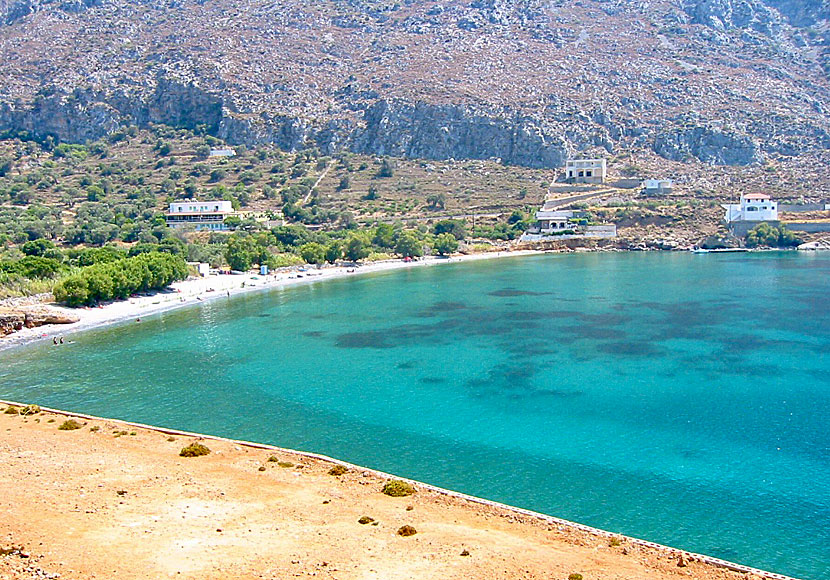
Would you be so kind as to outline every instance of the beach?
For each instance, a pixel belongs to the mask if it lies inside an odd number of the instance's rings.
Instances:
[[[194,278],[173,283],[166,291],[151,293],[93,307],[67,308],[52,304],[55,309],[78,316],[80,321],[69,324],[52,324],[31,328],[24,328],[0,339],[0,350],[42,340],[49,340],[61,336],[66,338],[73,333],[111,324],[128,321],[140,322],[140,318],[179,308],[196,305],[207,301],[236,296],[244,293],[257,292],[353,276],[377,273],[407,268],[424,267],[467,261],[534,255],[543,252],[526,250],[515,250],[443,257],[426,256],[408,262],[400,259],[352,265],[307,266],[280,270],[264,275],[252,273],[238,274],[212,274],[206,277]]]
[[[394,498],[381,493],[388,475],[320,457],[276,448],[135,425],[114,420],[74,415],[78,429],[59,429],[70,416],[49,410],[30,416],[3,413],[7,405],[0,403],[0,511],[0,578],[121,578],[181,578],[218,579],[310,577],[348,579],[426,578],[639,580],[698,579],[727,580],[783,577],[756,572],[728,570],[697,556],[583,528],[415,483],[415,494]],[[180,450],[194,441],[209,447],[209,455],[181,458]],[[414,535],[400,534],[406,525]]]

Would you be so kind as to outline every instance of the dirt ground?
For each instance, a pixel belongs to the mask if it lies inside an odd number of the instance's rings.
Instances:
[[[483,505],[422,488],[409,497],[390,497],[380,492],[386,480],[374,473],[354,468],[339,476],[328,473],[334,464],[288,452],[253,448],[232,441],[204,439],[211,453],[200,457],[179,457],[180,450],[196,439],[134,427],[116,421],[78,419],[79,430],[58,430],[68,417],[44,412],[33,416],[2,413],[7,405],[0,405],[0,579],[37,578],[88,579],[92,578],[143,579],[150,578],[217,579],[317,577],[327,579],[564,579],[579,573],[585,580],[746,579],[755,577],[680,557],[673,553],[564,527],[498,507]],[[418,533],[405,537],[397,533],[406,524]],[[364,515],[374,519],[374,523],[358,523]]]

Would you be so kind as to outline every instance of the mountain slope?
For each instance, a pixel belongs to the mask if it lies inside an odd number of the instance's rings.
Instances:
[[[815,0],[656,0],[651,2],[496,0],[431,1],[335,0],[309,3],[297,0],[173,0],[168,2],[113,0],[0,0],[0,50],[4,56],[0,81],[0,130],[28,131],[72,141],[96,138],[126,124],[166,123],[205,130],[237,144],[275,143],[288,150],[315,146],[328,153],[342,148],[364,153],[427,158],[499,158],[508,163],[537,167],[557,167],[574,151],[607,153],[630,149],[681,161],[742,166],[797,156],[820,156],[830,145],[827,2]]]

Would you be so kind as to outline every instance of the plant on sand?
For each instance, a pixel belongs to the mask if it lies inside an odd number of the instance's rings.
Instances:
[[[414,535],[417,533],[417,530],[413,527],[409,525],[405,525],[398,529],[397,534],[401,536],[406,537]]]
[[[82,425],[73,419],[68,419],[61,424],[58,428],[60,430],[76,430],[82,428]]]
[[[339,476],[344,474],[348,472],[348,470],[345,466],[339,465],[334,465],[328,472],[329,475],[335,476]]]
[[[583,580],[583,578],[582,574],[578,573],[573,573],[568,576],[568,580]]]
[[[204,445],[197,442],[195,442],[185,447],[181,450],[179,455],[182,457],[196,457],[206,455],[210,453],[210,449]]]
[[[409,483],[399,480],[391,480],[386,483],[382,489],[382,493],[392,497],[401,497],[408,496],[415,493],[415,488]]]

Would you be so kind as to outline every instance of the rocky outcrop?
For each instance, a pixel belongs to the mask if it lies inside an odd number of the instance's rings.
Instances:
[[[819,22],[830,19],[830,4],[824,0],[687,0],[684,6],[685,11],[691,16],[694,22],[722,31],[738,28],[754,30],[768,36],[776,36],[781,30],[781,25],[785,22],[793,26],[811,26]]]
[[[761,158],[758,146],[750,137],[733,131],[707,127],[693,127],[674,130],[658,134],[655,139],[654,150],[660,155],[668,159],[676,161],[688,161],[694,157],[705,163],[723,165],[746,165],[759,162]]]
[[[537,167],[557,167],[563,165],[567,155],[568,146],[559,131],[546,129],[542,121],[528,116],[514,115],[499,116],[475,111],[471,107],[459,105],[439,106],[423,104],[392,104],[380,100],[366,110],[364,117],[365,126],[354,133],[351,140],[351,147],[359,152],[405,157],[440,159],[459,158],[473,158],[477,159],[498,158],[507,163]]]
[[[72,313],[42,305],[24,305],[16,307],[0,307],[0,336],[4,336],[24,328],[32,328],[50,324],[71,324],[79,321],[79,317]]]

